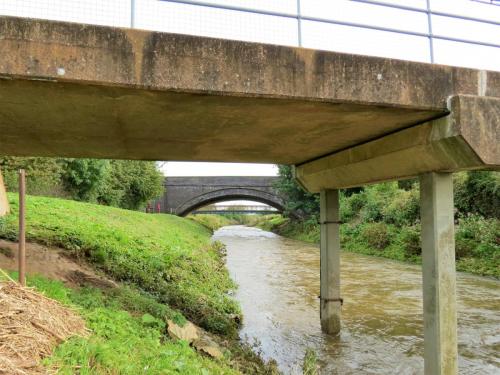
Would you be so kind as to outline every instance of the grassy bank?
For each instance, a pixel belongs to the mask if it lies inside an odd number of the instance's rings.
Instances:
[[[89,287],[72,290],[58,282],[34,277],[29,281],[50,296],[78,308],[93,332],[92,337],[73,339],[59,346],[49,362],[60,368],[62,373],[101,374],[136,374],[141,373],[164,374],[174,373],[195,374],[222,374],[237,373],[240,368],[246,373],[272,373],[272,366],[267,366],[249,350],[236,341],[238,325],[241,318],[239,305],[227,295],[235,286],[229,277],[224,262],[224,247],[220,244],[210,242],[211,230],[193,221],[175,216],[149,214],[59,199],[28,196],[27,201],[27,241],[64,248],[70,256],[86,260],[94,267],[120,283],[120,288],[104,289]],[[165,333],[165,319],[171,319],[181,324],[187,319],[218,336],[227,349],[223,360],[212,360],[201,356],[185,343],[170,341]],[[0,238],[15,241],[17,236],[17,197],[10,193],[9,198],[13,214],[0,218]]]
[[[383,257],[413,263],[421,263],[420,228],[419,224],[402,226],[380,222],[363,222],[355,221],[341,225],[341,241],[343,250],[369,255]],[[458,218],[456,229],[456,246],[457,270],[479,275],[500,278],[500,222],[496,219],[486,219],[476,215]],[[313,243],[319,243],[320,235],[319,226],[314,220],[304,221],[293,221],[278,215],[268,215],[253,218],[248,224],[291,238]]]
[[[242,221],[241,218],[244,215],[235,215],[229,214],[225,215],[203,214],[196,214],[194,215],[189,215],[188,219],[192,220],[202,225],[208,229],[213,232],[220,228],[224,226],[241,224]]]
[[[56,246],[66,249],[74,256],[84,258],[117,280],[129,282],[156,296],[158,300],[180,310],[192,321],[213,332],[227,334],[235,334],[237,327],[233,316],[240,313],[238,305],[225,294],[234,287],[224,266],[222,246],[210,243],[210,230],[189,220],[169,215],[155,215],[60,199],[28,196],[27,201],[27,241]],[[0,219],[0,237],[9,240],[17,240],[17,197],[11,194],[9,198],[13,214]]]
[[[212,360],[199,354],[183,341],[174,342],[165,336],[165,322],[164,317],[169,315],[168,307],[157,302],[154,298],[129,287],[106,290],[90,287],[75,289],[69,289],[61,282],[36,276],[28,277],[28,285],[33,286],[46,295],[74,308],[81,314],[92,333],[90,337],[75,337],[59,345],[51,357],[45,359],[44,363],[47,368],[56,370],[61,374],[138,374],[142,373],[159,374],[238,374],[229,357],[219,361]]]

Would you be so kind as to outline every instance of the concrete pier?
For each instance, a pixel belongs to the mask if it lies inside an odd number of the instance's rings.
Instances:
[[[339,334],[341,327],[341,311],[340,280],[340,237],[339,190],[323,190],[320,194],[320,225],[321,234],[320,257],[320,296],[321,300],[320,311],[321,327],[324,332],[330,334]]]
[[[4,183],[2,173],[0,168],[0,216],[3,216],[9,212],[9,206],[6,194],[6,191]]]
[[[453,187],[452,173],[428,173],[420,176],[422,240],[423,297],[424,309],[424,350],[425,374],[432,375],[448,375],[457,374],[458,370],[457,361],[457,333],[455,257],[454,222]]]

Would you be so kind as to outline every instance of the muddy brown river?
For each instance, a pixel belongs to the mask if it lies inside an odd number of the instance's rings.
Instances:
[[[227,245],[227,265],[232,278],[240,285],[234,296],[240,302],[244,316],[241,337],[252,343],[257,339],[264,358],[274,358],[284,374],[299,374],[305,350],[312,347],[318,355],[322,374],[423,374],[423,348],[421,270],[418,266],[344,252],[341,258],[342,295],[344,299],[342,333],[337,337],[330,337],[321,333],[319,318],[319,250],[317,246],[285,238],[259,229],[242,226],[230,226],[219,229],[213,237]],[[459,370],[461,374],[500,374],[500,281],[458,273],[457,277],[459,352]]]

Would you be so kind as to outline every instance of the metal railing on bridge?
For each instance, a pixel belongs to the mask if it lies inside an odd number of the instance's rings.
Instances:
[[[458,65],[467,65],[478,68],[500,69],[500,5],[499,0],[459,0],[445,2],[441,0],[410,0],[404,3],[394,0],[339,0],[335,1],[307,0],[285,0],[279,1],[243,0],[59,0],[5,0],[0,3],[0,14],[61,20],[209,36],[340,51]],[[453,53],[462,54],[459,60],[447,61]],[[391,49],[381,53],[382,47],[391,44]],[[400,47],[410,45],[415,48],[406,48],[402,53]],[[470,46],[468,53],[462,48]],[[257,3],[264,4],[256,8]]]
[[[279,213],[279,211],[271,206],[263,205],[257,205],[253,206],[245,205],[213,205],[193,211],[192,214],[272,214]]]

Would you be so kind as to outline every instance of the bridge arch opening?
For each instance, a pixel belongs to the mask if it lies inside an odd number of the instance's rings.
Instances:
[[[222,189],[209,192],[195,197],[185,202],[176,209],[177,214],[180,216],[185,216],[205,206],[224,202],[235,201],[249,201],[264,204],[274,208],[279,212],[283,212],[284,209],[282,200],[277,195],[259,190],[249,189],[234,188],[230,189]]]
[[[190,214],[277,214],[283,212],[277,207],[275,207],[263,202],[258,202],[254,200],[228,199],[229,200],[224,199],[224,200],[202,206],[190,212]]]

